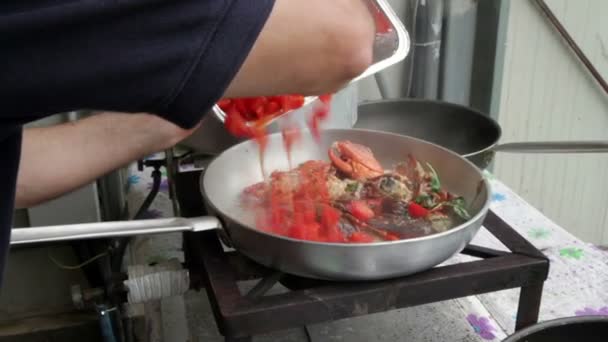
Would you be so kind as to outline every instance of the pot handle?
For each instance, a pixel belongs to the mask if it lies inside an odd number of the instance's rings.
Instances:
[[[523,142],[507,143],[495,146],[492,150],[496,152],[536,153],[603,153],[608,152],[608,141],[547,141],[543,142]]]
[[[154,234],[189,231],[198,232],[219,229],[223,228],[220,222],[216,217],[208,216],[207,217],[189,218],[167,218],[143,220],[100,222],[66,225],[48,226],[13,229],[11,233],[11,245],[16,245],[74,240],[117,237],[150,234]]]

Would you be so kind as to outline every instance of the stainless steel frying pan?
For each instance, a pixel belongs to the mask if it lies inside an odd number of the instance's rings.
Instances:
[[[456,152],[468,159],[480,168],[485,169],[491,164],[496,152],[533,153],[599,153],[608,152],[608,141],[555,141],[499,143],[502,134],[500,126],[491,118],[471,108],[440,101],[421,99],[398,99],[367,102],[358,107],[358,120],[354,127],[357,128],[377,130],[406,135],[432,142]]]
[[[343,244],[302,241],[259,231],[253,227],[253,218],[240,208],[238,199],[243,188],[263,179],[256,145],[250,141],[243,142],[230,148],[213,160],[201,176],[200,189],[210,213],[216,216],[191,219],[177,218],[124,222],[99,223],[13,230],[11,242],[16,244],[118,236],[177,231],[199,231],[223,229],[231,244],[240,252],[261,264],[288,273],[311,278],[335,280],[367,280],[388,278],[407,275],[428,269],[446,260],[463,249],[471,240],[480,228],[489,208],[489,191],[487,182],[477,167],[457,154],[436,145],[410,137],[376,131],[335,129],[323,132],[320,147],[308,136],[292,153],[294,164],[312,159],[327,159],[327,151],[333,141],[348,140],[369,146],[375,153],[379,161],[387,168],[403,160],[409,152],[422,161],[430,162],[440,175],[443,184],[448,190],[461,195],[470,203],[471,220],[446,232],[407,240],[366,244]],[[274,134],[270,136],[265,166],[267,172],[277,169],[287,169],[288,165],[280,134]]]

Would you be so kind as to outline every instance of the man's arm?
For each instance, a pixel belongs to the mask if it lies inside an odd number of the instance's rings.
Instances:
[[[144,112],[157,114],[185,128],[193,127],[219,98],[291,93],[316,94],[331,92],[363,72],[371,62],[375,26],[363,0],[186,0],[174,1],[156,0],[92,1],[55,0],[11,2],[0,5],[0,36],[2,40],[2,64],[0,68],[0,93],[3,97],[0,121],[19,124],[51,114],[81,109],[91,109],[124,112]]]
[[[285,94],[297,93],[307,95],[316,95],[334,92],[365,71],[372,61],[375,26],[365,0],[276,0],[274,8],[252,49],[240,70],[228,88],[225,95],[231,97]]]
[[[30,207],[55,198],[83,186],[116,169],[126,165],[135,160],[170,147],[189,135],[193,131],[182,129],[154,115],[146,114],[129,114],[106,112],[73,122],[47,127],[25,129],[23,133],[22,150],[16,190],[16,208]]]

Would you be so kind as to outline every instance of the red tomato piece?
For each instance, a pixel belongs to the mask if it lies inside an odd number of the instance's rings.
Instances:
[[[309,128],[314,139],[319,142],[320,140],[320,125],[318,117],[314,116],[308,121]]]
[[[331,101],[332,97],[332,94],[324,94],[319,96],[319,100],[323,103],[327,104]]]
[[[282,131],[283,140],[287,153],[290,153],[292,147],[295,142],[299,140],[301,136],[300,131],[298,128],[292,125],[285,128]]]
[[[244,99],[233,99],[233,103],[235,108],[242,114],[245,115],[249,112],[245,101],[247,101]]]
[[[370,219],[374,217],[374,212],[364,201],[360,201],[354,200],[349,205],[349,210],[354,217],[364,222],[366,222]]]
[[[365,233],[358,231],[360,232],[355,232],[351,234],[349,238],[349,242],[356,243],[369,243],[374,242],[374,239],[369,235]]]
[[[414,202],[411,202],[408,207],[408,211],[411,217],[414,218],[419,218],[426,217],[429,211],[425,208],[418,204]]]
[[[328,118],[329,114],[329,110],[328,106],[324,105],[316,108],[314,112],[314,116],[315,116],[320,120],[324,120]]]
[[[253,129],[253,137],[259,146],[260,148],[260,153],[263,153],[267,145],[268,141],[268,136],[266,133],[265,129],[264,129],[260,127],[257,127]]]
[[[222,100],[218,101],[218,106],[225,112],[227,112],[230,107],[232,107],[232,100],[228,99],[220,99]]]
[[[265,108],[264,106],[260,106],[256,108],[255,109],[254,111],[255,115],[255,119],[259,119],[265,116],[266,115]]]
[[[283,96],[274,95],[276,96],[268,96],[268,101],[271,102],[275,102],[279,104],[280,104],[281,100],[281,97]]]
[[[308,240],[317,241],[321,241],[322,237],[320,236],[320,232],[321,228],[320,224],[314,222],[312,223],[308,223],[305,225],[306,233],[306,237]]]
[[[237,137],[245,138],[251,136],[252,134],[251,128],[246,124],[246,122],[241,115],[235,108],[227,113],[227,115],[224,124],[227,130],[232,134]]]
[[[290,229],[289,236],[296,239],[307,240],[317,241],[320,239],[319,232],[320,225],[317,223],[304,223],[295,225]]]
[[[340,216],[340,212],[336,209],[328,205],[323,205],[321,213],[322,218],[321,219],[324,226],[335,226],[339,222]]]
[[[376,31],[379,33],[387,33],[393,30],[390,22],[387,17],[383,14],[377,6],[373,5],[372,4],[373,10],[373,12],[376,24]]]
[[[264,98],[251,98],[253,99],[248,99],[246,102],[248,110],[248,112],[253,119],[258,119],[264,116],[265,115],[264,110],[264,104],[265,106]]]
[[[291,228],[289,234],[290,237],[295,239],[306,240],[306,238],[307,236],[305,227],[301,225],[296,225]]]
[[[321,212],[321,224],[324,229],[327,242],[344,242],[344,237],[338,225],[341,216],[340,212],[336,209],[328,205],[323,205]]]
[[[385,237],[386,240],[393,241],[400,240],[401,238],[397,235],[393,233],[387,232],[387,233]]]
[[[291,95],[287,96],[288,100],[289,108],[292,109],[296,109],[302,107],[304,104],[304,96],[300,95]]]
[[[279,102],[282,111],[288,111],[289,109],[289,101],[287,97],[285,96],[280,96],[279,98]]]
[[[264,111],[266,115],[274,115],[279,114],[280,108],[281,108],[279,102],[270,100],[266,103],[264,107]]]
[[[320,141],[320,123],[328,117],[329,113],[329,106],[325,104],[321,104],[323,105],[318,106],[314,109],[311,117],[308,123],[311,133],[315,140]]]
[[[346,241],[346,240],[343,234],[340,230],[338,226],[333,226],[335,227],[329,227],[326,231],[327,233],[325,239],[324,237],[324,241],[334,243],[341,243]]]
[[[301,216],[302,221],[305,222],[314,222],[315,220],[315,216],[309,201],[304,199],[294,199],[293,202],[294,213],[296,213]]]

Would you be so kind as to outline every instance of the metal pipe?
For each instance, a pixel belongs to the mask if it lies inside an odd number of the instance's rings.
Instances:
[[[13,229],[11,236],[11,245],[64,241],[83,239],[88,239],[118,237],[148,234],[154,234],[189,231],[196,232],[218,229],[222,227],[220,221],[215,217],[200,217],[198,218],[168,218],[148,220],[126,221],[102,222],[29,228]]]
[[[178,171],[178,162],[174,155],[174,150],[171,148],[165,151],[166,158],[167,162],[165,166],[167,170],[167,180],[169,187],[169,194],[171,201],[173,209],[173,216],[181,216],[181,210],[178,203],[177,198],[175,181],[175,177]]]
[[[443,10],[444,4],[443,0],[428,0],[424,1],[414,0],[414,14],[413,30],[414,34],[412,47],[413,53],[411,82],[411,87],[409,96],[423,98],[429,98],[433,99],[437,98],[439,90],[440,55],[440,50],[442,42],[442,26]]]
[[[108,308],[104,304],[97,307],[101,332],[104,342],[118,342],[116,337],[115,326],[114,328],[112,313],[116,311],[116,308]]]
[[[493,151],[521,153],[604,153],[608,152],[608,141],[547,141],[545,142],[517,142],[501,144],[492,148]]]
[[[606,94],[608,94],[608,84],[590,61],[558,19],[547,5],[545,1],[541,0],[534,0],[541,10],[547,17],[550,22],[554,26],[561,36],[567,43],[576,55],[580,61],[584,64],[587,69],[603,89]]]

